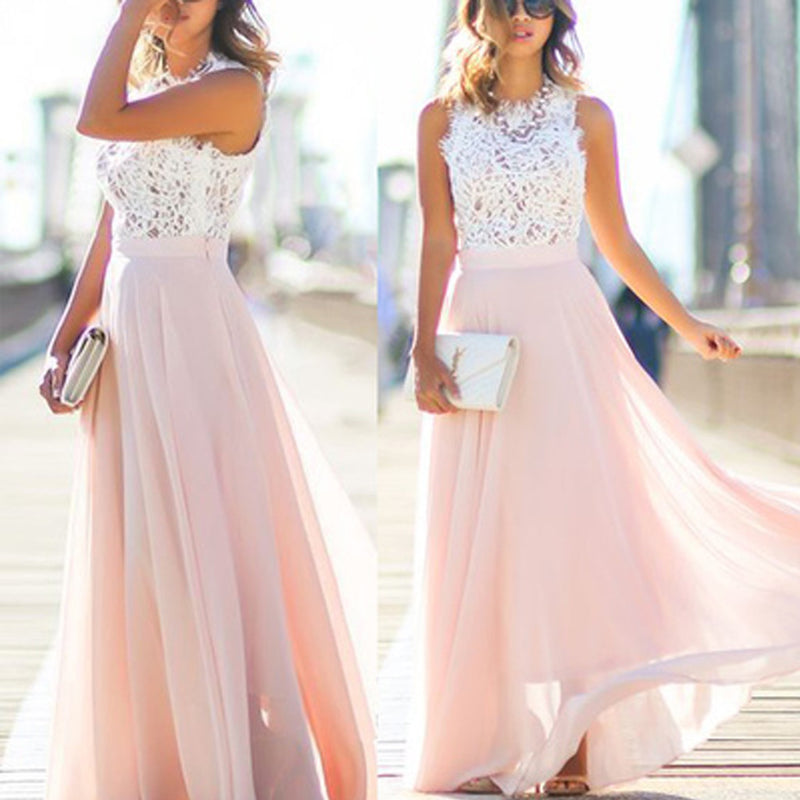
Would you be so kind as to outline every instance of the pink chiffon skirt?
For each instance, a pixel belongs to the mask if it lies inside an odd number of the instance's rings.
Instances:
[[[99,320],[110,332],[110,349],[81,409],[57,645],[58,658],[45,800],[360,800],[376,796],[369,677],[373,631],[369,618],[375,564],[370,542],[266,353],[243,293],[227,266],[225,241],[189,236],[153,239],[116,238],[105,277]],[[340,582],[345,577],[364,592],[360,598]]]
[[[631,352],[595,279],[571,243],[462,251],[448,285],[439,330],[502,332],[520,337],[520,362],[506,406],[499,413],[467,411],[423,417],[417,532],[417,656],[412,682],[415,692],[406,760],[406,781],[419,791],[451,791],[469,778],[489,775],[507,794],[527,790],[557,773],[587,734],[589,783],[594,790],[646,775],[698,745],[748,700],[754,683],[800,669],[800,487],[748,480],[715,464],[694,439],[688,426]]]

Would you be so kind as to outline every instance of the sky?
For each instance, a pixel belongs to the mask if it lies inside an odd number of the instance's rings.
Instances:
[[[347,189],[349,218],[360,228],[374,227],[375,164],[398,159],[414,160],[417,113],[434,91],[443,21],[443,5],[433,0],[406,0],[401,4],[375,0],[307,0],[301,4],[286,0],[258,0],[258,7],[270,26],[274,48],[286,56],[286,66],[278,75],[278,88],[298,79],[295,69],[299,57],[311,64],[302,80],[313,94],[305,116],[304,138],[315,150],[329,154],[342,183]],[[610,105],[617,123],[624,197],[632,225],[645,238],[656,236],[652,225],[654,197],[661,193],[661,202],[686,184],[679,167],[661,155],[667,96],[675,67],[684,0],[649,4],[644,18],[641,0],[574,0],[579,17],[578,30],[585,55],[584,76],[591,91]],[[1,17],[16,24],[0,26],[0,92],[6,117],[16,124],[0,126],[0,153],[10,149],[35,151],[38,119],[31,99],[36,93],[68,89],[81,95],[116,9],[115,0],[80,0],[80,4],[53,0],[0,0]],[[667,249],[683,237],[664,235]],[[631,35],[637,25],[642,35]]]
[[[255,0],[271,31],[273,48],[285,56],[285,66],[278,72],[277,87],[286,86],[298,78],[294,70],[299,58],[308,64],[303,82],[313,94],[308,106],[303,135],[309,146],[332,157],[342,184],[347,186],[349,220],[362,229],[374,228],[375,205],[374,190],[376,140],[375,111],[376,3],[363,0],[306,0],[303,4],[286,0]],[[38,154],[38,116],[32,98],[42,92],[68,90],[81,95],[117,10],[115,0],[80,0],[77,4],[60,0],[30,0],[22,5],[17,0],[0,0],[0,18],[15,21],[0,27],[0,87],[5,119],[13,119],[16,124],[0,126],[0,156],[10,150],[31,152],[34,157]],[[13,225],[14,230],[30,227],[34,209],[26,210],[28,219]]]
[[[683,168],[663,152],[664,129],[667,122],[668,100],[679,55],[685,0],[675,0],[665,3],[648,3],[646,16],[642,12],[642,0],[573,0],[578,17],[577,30],[584,55],[582,75],[587,84],[587,92],[600,98],[611,108],[616,123],[623,197],[632,229],[656,263],[675,271],[679,290],[689,291],[692,271],[691,233],[686,198],[690,184]],[[406,13],[392,20],[392,34],[382,46],[382,79],[378,102],[378,159],[381,164],[400,159],[413,161],[416,142],[416,123],[420,109],[434,93],[438,61],[439,39],[444,25],[442,4],[424,0],[405,0]],[[668,224],[664,224],[664,208],[668,213]]]

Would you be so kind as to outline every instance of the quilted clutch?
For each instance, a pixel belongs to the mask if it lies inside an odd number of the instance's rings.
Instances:
[[[84,329],[71,351],[59,400],[66,405],[75,406],[83,399],[99,368],[108,346],[109,337],[104,328],[98,325],[91,325]]]
[[[449,332],[435,334],[435,353],[450,369],[460,390],[461,397],[453,397],[445,390],[446,395],[452,404],[461,409],[495,411],[501,410],[506,401],[519,358],[519,342],[516,336],[512,335],[476,332]],[[413,358],[409,364],[404,385],[404,396],[410,400],[415,400],[415,372]]]

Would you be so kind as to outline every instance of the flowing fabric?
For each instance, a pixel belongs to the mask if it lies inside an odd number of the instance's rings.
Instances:
[[[572,241],[549,244],[461,250],[448,286],[438,330],[513,333],[520,338],[520,361],[506,406],[498,413],[469,411],[423,417],[417,526],[417,576],[418,652],[411,683],[415,690],[405,780],[419,791],[451,791],[470,778],[489,775],[509,796],[556,775],[587,733],[589,783],[595,790],[646,775],[698,745],[747,701],[753,684],[800,668],[800,487],[746,479],[714,463],[696,441],[686,423],[636,359],[618,327],[605,298]]]
[[[376,794],[371,710],[368,703],[374,638],[374,549],[264,349],[244,295],[227,265],[225,240],[190,235],[156,238],[115,237],[105,279],[99,320],[110,332],[110,348],[81,410],[58,636],[58,665],[45,800],[371,800]],[[355,588],[340,591],[336,581],[346,577]]]

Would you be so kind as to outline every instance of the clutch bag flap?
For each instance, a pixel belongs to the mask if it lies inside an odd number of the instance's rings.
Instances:
[[[99,368],[108,346],[108,335],[104,328],[98,325],[91,325],[84,330],[72,350],[61,392],[61,402],[67,405],[75,405],[84,397]]]
[[[436,334],[435,345],[436,355],[449,367],[460,389],[461,397],[448,397],[456,407],[464,409],[487,410],[500,410],[505,403],[517,365],[519,356],[519,343],[517,337],[512,335],[477,332],[445,332]],[[414,399],[415,391],[413,360],[409,365],[404,386],[404,394],[409,399]]]

